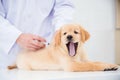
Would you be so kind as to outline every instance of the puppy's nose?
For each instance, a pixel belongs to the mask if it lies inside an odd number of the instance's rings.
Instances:
[[[70,35],[68,35],[67,38],[68,40],[72,40],[73,37]]]

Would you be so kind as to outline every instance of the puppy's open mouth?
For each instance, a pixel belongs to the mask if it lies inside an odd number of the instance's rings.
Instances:
[[[78,44],[78,42],[74,43],[73,42],[69,42],[66,44],[68,51],[69,55],[72,56],[72,57],[76,55]]]

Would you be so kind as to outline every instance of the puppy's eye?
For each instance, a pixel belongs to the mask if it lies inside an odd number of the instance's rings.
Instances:
[[[64,35],[68,34],[66,33],[65,31]]]
[[[78,34],[78,32],[76,31],[73,32],[76,34]]]

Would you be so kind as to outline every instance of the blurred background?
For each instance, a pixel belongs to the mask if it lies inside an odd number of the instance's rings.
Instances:
[[[85,48],[87,51],[89,59],[97,61],[101,61],[105,62],[114,63],[120,64],[120,0],[72,0],[76,8],[76,12],[74,16],[75,16],[74,20],[75,22],[80,24],[86,29],[87,29],[91,36],[89,40],[85,43]]]

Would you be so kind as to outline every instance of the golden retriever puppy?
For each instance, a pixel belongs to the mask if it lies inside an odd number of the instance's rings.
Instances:
[[[62,27],[61,28],[59,31],[57,31],[50,45],[45,48],[34,52],[30,51],[25,51],[19,54],[17,58],[16,65],[12,66],[9,66],[9,68],[15,68],[16,66],[20,69],[31,70],[56,70],[73,71],[98,71],[113,70],[117,70],[118,68],[118,66],[113,64],[109,64],[98,62],[92,62],[87,59],[85,52],[83,48],[84,43],[88,40],[90,36],[88,32],[80,26],[78,25],[70,24]]]

